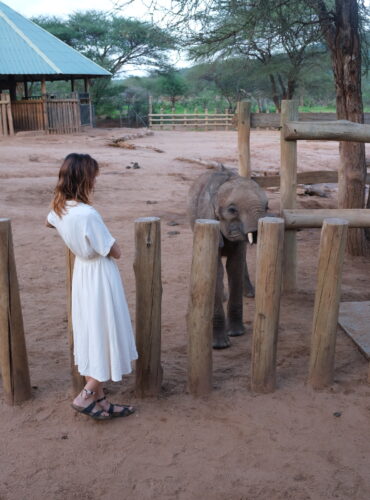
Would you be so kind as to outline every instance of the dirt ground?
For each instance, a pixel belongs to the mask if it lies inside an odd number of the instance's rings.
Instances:
[[[368,499],[370,488],[369,458],[370,388],[366,381],[368,363],[342,331],[338,329],[335,381],[330,389],[314,392],[306,384],[320,230],[304,230],[298,234],[298,293],[283,296],[278,347],[277,390],[271,395],[254,395],[250,390],[251,335],[254,305],[253,299],[245,299],[246,335],[232,339],[232,348],[214,352],[214,391],[209,398],[194,399],[186,392],[187,342],[185,320],[192,245],[192,236],[186,216],[186,199],[191,180],[206,170],[204,166],[177,160],[181,157],[220,161],[236,167],[237,149],[236,132],[199,132],[157,131],[151,136],[130,140],[136,150],[108,147],[110,140],[134,131],[114,129],[89,131],[75,136],[48,136],[23,134],[0,140],[0,217],[11,218],[23,310],[33,395],[32,400],[17,407],[9,407],[0,398],[0,500],[75,500],[148,499],[271,500]],[[110,400],[133,403],[139,409],[133,417],[98,423],[76,413],[70,407],[71,396],[66,325],[65,261],[63,244],[57,234],[43,225],[61,161],[69,152],[89,153],[101,163],[101,174],[97,183],[94,203],[122,248],[124,256],[119,263],[131,312],[134,320],[135,285],[133,269],[134,247],[134,219],[144,216],[160,216],[162,232],[163,326],[162,331],[163,389],[159,398],[140,400],[134,396],[134,374],[122,382],[108,385]],[[279,170],[279,134],[273,131],[253,131],[251,141],[253,171],[275,173]],[[370,261],[346,257],[341,300],[370,300]],[[337,143],[300,142],[299,147],[299,170],[335,169],[338,163]],[[329,197],[299,196],[299,206],[308,208],[335,207],[334,189]],[[279,191],[269,190],[271,209],[278,208]],[[254,277],[255,246],[248,250],[249,267]],[[140,168],[127,168],[137,162]]]

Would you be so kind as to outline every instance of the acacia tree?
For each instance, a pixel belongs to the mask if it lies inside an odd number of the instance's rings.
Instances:
[[[303,67],[313,62],[316,54],[323,51],[323,46],[317,43],[321,36],[319,26],[311,21],[310,13],[302,2],[298,2],[293,11],[286,1],[266,0],[211,0],[205,2],[182,0],[174,0],[174,4],[178,6],[178,10],[174,12],[174,18],[178,19],[177,26],[182,28],[183,45],[188,48],[190,57],[194,60],[210,60],[227,57],[244,57],[247,63],[250,59],[258,61],[270,85],[270,95],[279,111],[281,99],[291,99],[295,93]],[[285,55],[280,66],[276,64],[277,54]]]
[[[63,41],[111,72],[114,77],[126,69],[128,65],[143,68],[158,68],[166,63],[168,51],[174,48],[175,44],[173,37],[165,30],[149,23],[133,19],[128,19],[101,11],[93,10],[89,11],[72,13],[66,20],[56,17],[42,17],[34,18],[33,21]],[[101,104],[108,93],[108,87],[112,90],[109,79],[105,78],[94,81],[91,91],[92,97],[97,107]]]
[[[122,17],[101,11],[92,10],[90,11],[73,13],[66,20],[55,17],[42,17],[34,18],[33,21],[91,59],[110,71],[113,75],[117,75],[128,64],[134,64],[135,66],[160,67],[166,62],[166,57],[169,50],[174,48],[175,44],[174,39],[167,31],[147,22]]]

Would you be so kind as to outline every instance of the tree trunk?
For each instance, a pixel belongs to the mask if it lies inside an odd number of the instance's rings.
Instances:
[[[358,24],[358,6],[356,0],[336,0],[336,21],[337,35],[334,41],[335,50],[332,54],[333,66],[336,84],[337,118],[350,120],[354,122],[363,123],[363,111],[361,87],[361,51]],[[338,183],[338,208],[363,208],[365,200],[365,181],[366,177],[365,144],[341,142],[339,147],[340,155],[340,163]],[[366,243],[364,231],[360,229],[350,229],[349,234],[347,248],[351,255],[365,255]]]
[[[323,0],[312,0],[308,3],[313,7],[318,15],[322,31],[331,53],[332,64],[336,88],[336,96],[337,118],[350,120],[354,122],[363,123],[363,111],[361,85],[361,49],[360,42],[358,5],[356,0],[336,0],[334,21],[330,16]],[[366,175],[365,148],[364,144],[341,142],[339,147],[340,157],[340,163],[338,179],[338,208],[363,208],[365,200],[365,181]],[[347,250],[352,255],[364,255],[366,250],[366,243],[364,229],[350,229],[348,233]]]
[[[277,90],[275,78],[273,74],[270,74],[269,76],[271,84],[272,92],[272,99],[278,112],[280,113],[281,111],[281,101],[279,98],[278,92]]]

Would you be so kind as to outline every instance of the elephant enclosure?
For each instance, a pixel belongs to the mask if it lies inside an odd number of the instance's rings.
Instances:
[[[298,292],[282,296],[277,359],[277,391],[272,394],[254,396],[250,390],[251,334],[254,306],[253,299],[245,299],[244,318],[248,334],[232,339],[232,348],[213,353],[214,391],[208,399],[194,399],[186,393],[186,314],[193,237],[186,216],[186,198],[191,181],[207,167],[184,159],[198,158],[237,167],[237,135],[235,131],[192,132],[156,131],[151,135],[125,141],[122,148],[108,146],[115,139],[138,131],[94,129],[77,135],[49,136],[20,134],[11,138],[0,138],[0,217],[11,218],[34,399],[18,407],[8,407],[2,399],[0,379],[0,500],[52,499],[57,500],[147,499],[272,500],[367,499],[370,486],[369,459],[370,386],[366,383],[368,363],[338,326],[335,381],[331,389],[315,392],[306,387],[320,229],[307,229],[298,233]],[[70,407],[71,398],[68,354],[64,247],[57,233],[43,226],[60,163],[69,152],[89,153],[101,163],[101,174],[97,181],[94,203],[124,252],[119,264],[131,313],[134,320],[135,283],[133,270],[134,250],[134,220],[139,217],[156,216],[161,217],[163,301],[162,314],[162,360],[164,372],[162,395],[157,399],[136,400],[133,394],[134,375],[127,377],[122,383],[108,384],[109,398],[117,402],[130,402],[139,408],[131,418],[98,423],[74,412]],[[258,175],[278,173],[280,149],[278,131],[251,131],[252,171]],[[345,257],[341,300],[348,301],[370,300],[370,261]],[[298,171],[335,170],[339,160],[337,143],[301,141],[298,146]],[[336,185],[311,188],[311,197],[299,186],[298,208],[335,208]],[[279,191],[275,188],[268,189],[271,211],[279,209]],[[255,247],[249,247],[247,256],[251,278],[254,282]]]

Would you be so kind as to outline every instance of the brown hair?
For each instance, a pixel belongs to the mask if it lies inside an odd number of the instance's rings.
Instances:
[[[99,174],[99,165],[89,154],[84,154],[70,153],[64,160],[59,172],[59,176],[57,184],[54,191],[54,197],[52,203],[52,207],[56,214],[61,217],[65,211],[65,205],[67,200],[75,200],[83,203],[90,204],[89,198],[94,186],[95,177]]]

